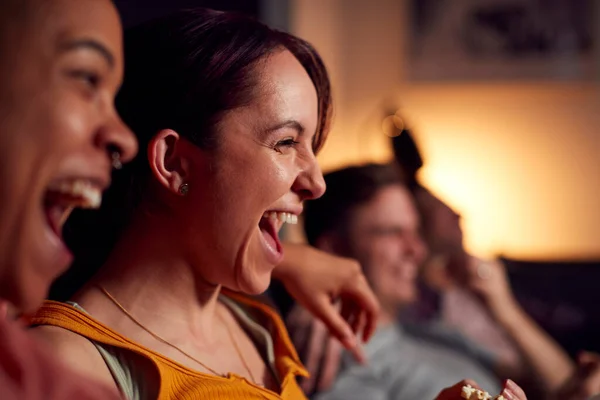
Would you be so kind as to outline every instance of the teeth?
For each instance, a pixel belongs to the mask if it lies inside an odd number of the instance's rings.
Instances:
[[[99,208],[102,200],[102,193],[100,189],[96,187],[90,182],[86,180],[74,180],[70,181],[63,181],[51,186],[48,190],[67,195],[74,198],[73,205],[74,206],[89,208]]]
[[[282,212],[271,211],[269,212],[265,212],[263,216],[264,218],[268,218],[273,220],[277,220],[284,223],[293,224],[297,224],[298,222],[298,216],[294,214],[290,213]]]

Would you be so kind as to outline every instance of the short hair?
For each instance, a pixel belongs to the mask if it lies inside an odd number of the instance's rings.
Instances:
[[[407,186],[401,170],[394,164],[371,164],[347,167],[324,175],[327,188],[325,193],[321,198],[306,202],[304,216],[304,227],[307,239],[311,245],[315,245],[320,237],[326,233],[339,231],[345,228],[355,208],[372,200],[380,190],[391,185]]]

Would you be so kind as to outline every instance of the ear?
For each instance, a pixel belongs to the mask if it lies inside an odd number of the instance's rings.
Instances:
[[[162,186],[174,193],[179,194],[179,189],[183,183],[187,182],[189,178],[189,169],[190,165],[185,148],[187,144],[185,140],[176,132],[170,129],[163,129],[154,136],[149,143],[147,149],[149,165],[153,175]]]

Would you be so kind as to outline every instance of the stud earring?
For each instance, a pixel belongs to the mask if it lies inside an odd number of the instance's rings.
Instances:
[[[121,161],[121,157],[119,152],[116,151],[111,154],[112,162],[112,166],[115,170],[119,170],[122,169],[123,165]]]
[[[185,196],[189,191],[189,184],[187,183],[183,183],[179,188],[179,193],[183,196]]]

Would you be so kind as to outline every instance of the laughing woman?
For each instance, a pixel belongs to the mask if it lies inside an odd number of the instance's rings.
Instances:
[[[326,188],[315,155],[326,139],[331,105],[329,80],[321,59],[308,43],[288,34],[277,32],[249,18],[208,10],[184,11],[142,26],[126,34],[126,78],[117,103],[121,115],[138,136],[141,151],[136,160],[118,173],[103,206],[102,229],[111,228],[115,243],[95,243],[100,249],[111,249],[99,274],[76,295],[72,304],[47,303],[33,320],[38,335],[51,342],[59,357],[95,379],[118,387],[127,398],[183,399],[188,398],[304,398],[294,377],[306,374],[277,314],[256,302],[227,290],[253,295],[263,292],[268,286],[273,268],[283,260],[283,249],[277,234],[284,222],[295,222],[302,209],[303,201],[319,197]]]

